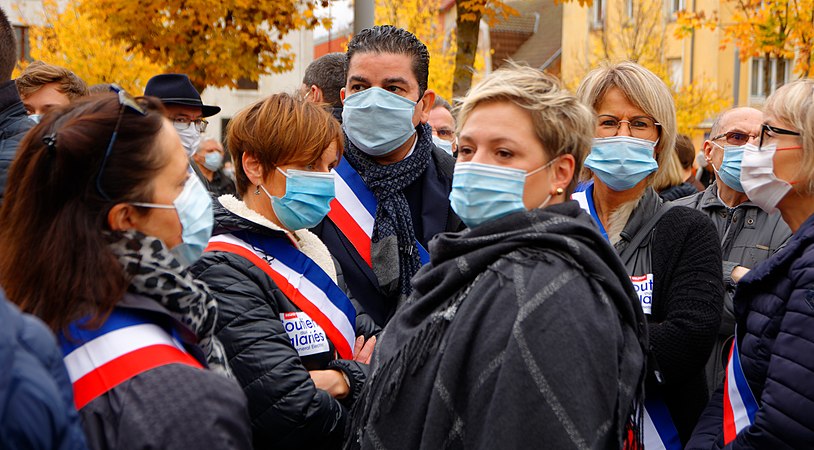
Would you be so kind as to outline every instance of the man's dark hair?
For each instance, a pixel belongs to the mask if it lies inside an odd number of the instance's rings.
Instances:
[[[14,31],[5,12],[0,7],[0,82],[5,82],[11,79],[11,75],[17,61],[17,43]]]
[[[342,102],[340,96],[340,90],[344,87],[346,82],[345,71],[345,64],[346,54],[338,52],[324,55],[310,63],[305,72],[303,82],[308,87],[314,85],[322,89],[324,101],[334,107],[342,107]]]
[[[691,168],[696,156],[696,151],[690,138],[685,135],[677,135],[675,149],[682,167],[682,168],[686,170]]]
[[[347,77],[350,61],[355,53],[381,53],[404,54],[412,57],[412,67],[419,86],[419,100],[428,88],[429,61],[430,57],[427,47],[413,34],[403,29],[390,25],[382,25],[365,29],[353,37],[349,43],[346,55],[345,72]]]

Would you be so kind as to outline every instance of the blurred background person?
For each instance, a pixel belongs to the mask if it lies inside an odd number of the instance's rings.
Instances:
[[[19,95],[15,82],[11,77],[17,62],[17,53],[19,45],[16,39],[15,32],[2,8],[0,8],[0,202],[2,202],[9,169],[15,157],[18,145],[25,134],[34,124],[28,117]]]
[[[812,290],[814,286],[814,79],[801,79],[782,86],[767,99],[757,143],[749,142],[744,145],[740,179],[741,186],[751,202],[770,214],[779,211],[793,234],[784,248],[748,272],[740,280],[733,300],[737,330],[727,365],[726,383],[719,385],[694,433],[687,449],[749,449],[810,448],[814,439],[814,329]],[[749,128],[749,135],[757,131]]]
[[[301,93],[306,100],[328,106],[334,118],[342,124],[342,100],[340,96],[341,89],[345,87],[345,65],[346,57],[345,53],[338,52],[324,55],[311,62],[306,69],[301,89]]]
[[[577,95],[596,112],[597,122],[592,149],[585,162],[590,178],[587,190],[575,195],[616,249],[635,287],[648,322],[650,341],[650,356],[645,409],[659,431],[658,435],[646,431],[645,440],[658,437],[666,448],[686,443],[708,399],[704,368],[719,328],[723,293],[720,246],[713,224],[700,212],[684,207],[665,205],[656,193],[656,186],[663,185],[680,171],[675,153],[676,119],[673,100],[668,88],[656,75],[638,64],[625,62],[603,66],[590,72],[580,85]]]
[[[38,316],[57,334],[74,392],[74,398],[91,448],[186,448],[195,447],[248,448],[250,444],[245,398],[229,373],[222,347],[214,336],[218,304],[203,284],[194,280],[185,268],[202,253],[212,228],[211,200],[197,178],[188,174],[188,162],[179,139],[157,99],[134,99],[120,89],[117,94],[98,95],[78,100],[45,116],[21,143],[19,155],[12,168],[7,196],[0,213],[0,282],[10,299],[25,311]]]
[[[356,408],[348,448],[524,448],[530,445],[551,448],[621,448],[631,430],[631,416],[643,393],[647,344],[644,317],[623,265],[578,203],[567,200],[575,188],[582,161],[590,149],[594,120],[590,110],[560,86],[557,80],[535,69],[515,66],[498,69],[473,88],[463,102],[460,117],[460,148],[450,197],[454,209],[470,229],[458,233],[441,233],[430,243],[431,261],[414,277],[414,294],[387,325],[374,356],[372,376]]]
[[[193,155],[193,159],[208,182],[208,191],[213,195],[217,197],[226,194],[236,195],[236,191],[233,179],[223,172],[225,158],[223,145],[217,139],[211,138],[204,138],[201,143],[197,152]]]
[[[55,107],[67,105],[73,100],[90,94],[86,83],[71,71],[62,67],[48,64],[41,61],[35,61],[27,66],[16,80],[16,85],[27,113],[32,120],[38,122],[43,114]]]
[[[456,137],[455,133],[456,125],[452,107],[446,100],[437,95],[432,109],[430,110],[428,124],[432,127],[433,141],[434,144],[445,151],[449,154],[454,156],[457,150]]]
[[[334,197],[334,169],[342,155],[340,126],[324,108],[286,94],[275,94],[240,111],[229,123],[226,142],[236,164],[237,183],[240,199],[227,194],[218,198],[214,205],[216,226],[205,255],[192,269],[197,278],[207,283],[219,300],[217,335],[223,342],[232,368],[249,401],[253,440],[256,448],[338,448],[341,444],[350,410],[367,376],[366,363],[376,339],[364,340],[375,332],[375,324],[347,297],[342,274],[325,245],[307,229],[325,218]]]
[[[770,257],[786,244],[791,232],[779,212],[768,214],[746,197],[740,178],[742,172],[741,163],[745,148],[748,144],[757,145],[764,114],[753,108],[735,108],[724,112],[714,121],[710,139],[703,144],[706,159],[716,175],[713,185],[695,195],[678,200],[676,204],[696,209],[707,215],[715,225],[722,250],[723,263],[722,268],[725,291],[722,320],[717,341],[707,365],[707,381],[710,393],[722,382],[727,358],[729,354],[729,343],[735,329],[733,296],[740,280],[748,271]]]
[[[675,148],[681,167],[682,176],[685,184],[691,184],[695,189],[694,193],[705,190],[705,186],[700,183],[696,176],[698,168],[696,155],[698,154],[689,136],[681,134],[676,137],[676,144]]]
[[[677,135],[675,146],[675,157],[678,164],[677,168],[678,170],[677,174],[673,174],[669,185],[657,191],[660,197],[665,201],[671,201],[699,192],[693,183],[688,180],[692,177],[692,164],[696,155],[689,137],[682,135]],[[686,156],[688,152],[692,152],[692,157],[689,158],[689,165],[685,167],[687,161]],[[681,159],[684,154],[685,160]]]

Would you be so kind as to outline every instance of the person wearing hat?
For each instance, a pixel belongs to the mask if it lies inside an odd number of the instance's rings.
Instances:
[[[173,124],[179,135],[183,146],[190,158],[190,166],[208,189],[208,180],[201,172],[197,164],[193,163],[192,157],[197,151],[201,141],[201,133],[205,132],[208,124],[205,118],[218,114],[221,110],[220,106],[204,105],[198,92],[185,74],[161,74],[153,77],[148,81],[144,95],[156,97],[163,103],[167,116]]]

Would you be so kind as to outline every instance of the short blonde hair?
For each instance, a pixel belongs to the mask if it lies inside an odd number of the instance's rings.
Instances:
[[[772,118],[787,123],[801,133],[800,137],[802,148],[802,160],[799,172],[806,178],[808,194],[814,194],[814,79],[800,79],[786,84],[778,89],[767,99],[764,110],[764,116]]]
[[[659,167],[654,176],[649,178],[649,184],[658,191],[683,183],[681,167],[675,148],[677,132],[675,105],[671,94],[665,83],[652,72],[640,65],[632,62],[623,62],[614,64],[607,64],[590,72],[578,88],[577,95],[584,103],[596,110],[609,90],[613,88],[619,89],[632,104],[661,123],[659,140],[656,146],[656,159]]]
[[[54,83],[59,84],[57,90],[66,96],[70,100],[89,95],[89,91],[87,85],[84,81],[71,71],[62,67],[48,64],[41,61],[37,61],[30,63],[15,81],[20,96],[23,100],[37,91],[47,84]]]
[[[246,153],[256,158],[267,174],[280,165],[291,164],[312,164],[318,161],[327,147],[336,142],[340,156],[343,151],[342,139],[343,135],[339,124],[325,109],[314,103],[305,101],[286,93],[278,93],[247,107],[236,114],[227,125],[226,145],[234,162],[237,190],[242,197],[252,184],[242,168],[242,156]]]
[[[566,195],[570,195],[575,188],[582,165],[590,150],[595,126],[594,114],[572,94],[563,88],[558,79],[539,70],[526,66],[511,63],[487,76],[462,99],[458,119],[458,133],[462,129],[472,111],[479,105],[495,102],[510,102],[528,111],[531,116],[536,135],[550,159],[567,154],[572,154],[575,160],[574,176],[567,188]]]

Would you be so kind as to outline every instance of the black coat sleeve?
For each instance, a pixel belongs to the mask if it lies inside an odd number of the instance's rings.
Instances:
[[[271,279],[251,263],[238,256],[225,253],[207,253],[193,268],[193,274],[207,283],[218,300],[219,314],[216,334],[223,344],[233,371],[248,399],[255,448],[332,448],[341,446],[348,411],[327,392],[317,389],[291,343],[280,319],[277,296],[284,296]]]

